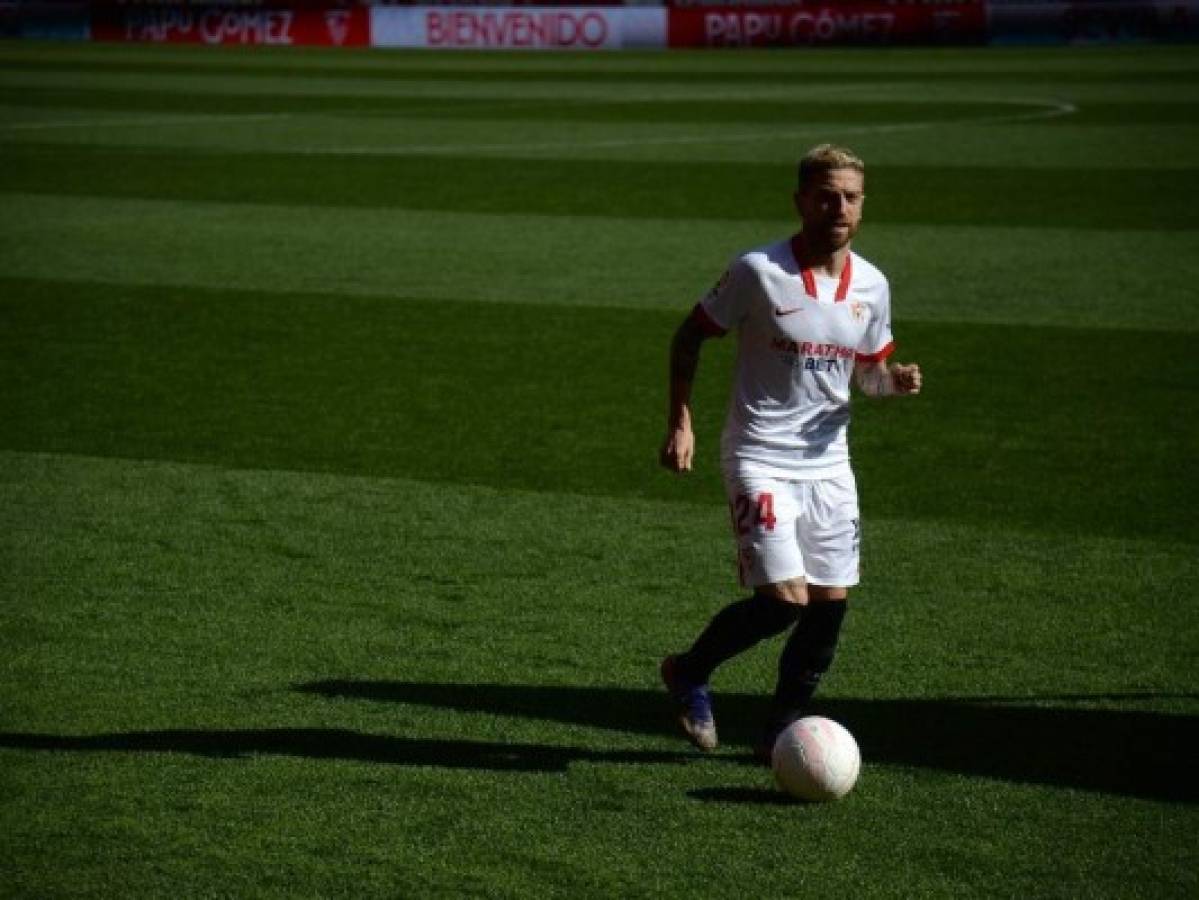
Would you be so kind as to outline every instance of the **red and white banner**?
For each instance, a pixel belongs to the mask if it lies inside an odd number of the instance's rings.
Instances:
[[[414,7],[373,7],[371,11],[373,46],[439,49],[501,49],[588,50],[640,48],[660,48],[665,45],[667,14],[666,7],[491,7],[418,6]]]
[[[294,8],[270,7],[197,6],[193,5],[165,6],[97,7],[92,13],[92,39],[102,41],[260,45],[279,45],[364,46],[370,44],[369,15],[365,7],[322,9],[297,4]]]
[[[987,35],[987,19],[985,6],[978,2],[950,2],[927,5],[894,4],[876,0],[872,2],[805,3],[801,6],[743,6],[716,8],[691,7],[670,9],[668,38],[670,47],[748,47],[871,44],[959,44],[984,43]]]
[[[1047,43],[1199,40],[1199,0],[825,0],[662,0],[661,5],[644,6],[634,0],[600,0],[597,6],[564,5],[573,0],[511,0],[511,6],[473,5],[497,0],[448,0],[455,5],[380,5],[334,0],[230,0],[199,3],[119,0],[0,0],[0,36],[87,39],[106,41],[204,44],[366,46],[447,49],[613,50],[627,48],[748,47],[844,45]]]

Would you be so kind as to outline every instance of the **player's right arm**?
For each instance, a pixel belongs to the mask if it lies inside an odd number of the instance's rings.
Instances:
[[[693,309],[677,330],[672,341],[670,355],[670,395],[666,437],[660,455],[660,463],[673,472],[691,471],[695,447],[691,410],[691,393],[698,365],[701,345],[706,338],[723,336],[731,325],[739,322],[743,315],[749,298],[756,288],[756,277],[741,257],[733,262],[713,287]]]
[[[707,336],[694,314],[688,316],[675,332],[670,348],[670,383],[668,416],[666,437],[660,452],[660,464],[673,472],[691,471],[694,454],[695,443],[691,413],[691,392],[698,366],[701,344]]]

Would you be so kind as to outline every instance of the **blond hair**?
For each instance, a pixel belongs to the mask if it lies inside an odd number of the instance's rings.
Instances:
[[[847,148],[828,143],[815,146],[809,150],[798,163],[798,186],[801,191],[812,178],[836,169],[853,169],[865,176],[865,164],[855,153]]]

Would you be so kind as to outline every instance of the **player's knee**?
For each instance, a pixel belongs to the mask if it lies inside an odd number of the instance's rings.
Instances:
[[[810,600],[819,602],[834,601],[844,601],[848,599],[849,589],[845,587],[833,587],[827,586],[809,585],[807,590]]]
[[[801,605],[781,599],[757,589],[749,602],[753,611],[753,617],[763,635],[773,636],[790,628],[801,616],[803,609]]]
[[[808,592],[806,582],[801,578],[761,586],[757,589],[757,593],[785,602],[802,606],[808,604]]]

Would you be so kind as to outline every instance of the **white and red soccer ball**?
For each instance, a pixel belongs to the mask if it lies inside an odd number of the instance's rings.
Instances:
[[[778,786],[787,793],[801,800],[817,802],[840,799],[852,789],[859,775],[861,759],[857,742],[848,730],[833,720],[818,716],[807,716],[794,722],[779,734],[772,751],[772,766]]]

